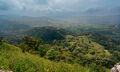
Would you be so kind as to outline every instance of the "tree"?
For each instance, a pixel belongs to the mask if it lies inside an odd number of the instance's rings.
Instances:
[[[38,53],[39,53],[41,57],[45,56],[47,52],[48,51],[50,46],[46,44],[42,45],[41,44],[38,48]]]
[[[22,52],[29,51],[30,49],[31,48],[27,45],[23,43],[22,42],[19,46],[22,50]]]
[[[3,37],[0,37],[0,45],[2,45],[3,41]]]
[[[60,56],[61,56],[60,52],[53,49],[52,49],[48,50],[48,52],[46,54],[46,58],[50,59],[51,60],[55,60],[59,61],[60,60]]]
[[[20,46],[23,50],[23,52],[26,51],[37,51],[40,44],[40,40],[38,40],[32,37],[26,36],[23,38],[23,43],[20,44]]]

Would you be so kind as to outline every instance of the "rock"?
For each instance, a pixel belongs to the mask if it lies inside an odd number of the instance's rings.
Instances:
[[[112,67],[111,72],[120,72],[120,63],[116,63],[118,64],[115,64],[113,68]]]

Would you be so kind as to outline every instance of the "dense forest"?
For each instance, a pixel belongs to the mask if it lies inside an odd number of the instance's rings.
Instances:
[[[0,72],[120,72],[120,0],[0,0]]]
[[[35,27],[31,25],[23,24],[13,24],[10,22],[4,21],[0,23],[0,69],[7,70],[11,70],[14,72],[109,72],[112,67],[117,63],[120,61],[120,31],[119,33],[120,28],[120,24],[86,24],[76,25],[72,24],[61,26],[64,24],[63,23],[58,26],[54,25],[54,21],[53,25],[47,26],[39,26]]]

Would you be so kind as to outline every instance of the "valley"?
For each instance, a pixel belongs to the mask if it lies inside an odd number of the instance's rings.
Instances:
[[[47,19],[49,18],[37,19],[39,20],[33,19],[29,19],[28,17],[28,20],[23,21],[24,19],[22,21],[18,20],[20,21],[14,20],[16,21],[6,20],[1,19],[0,22],[0,38],[1,36],[0,43],[0,68],[4,70],[11,70],[15,72],[81,72],[94,72],[92,71],[99,72],[109,72],[110,68],[116,63],[120,61],[120,55],[119,57],[120,51],[120,34],[119,29],[120,31],[120,25],[118,24],[75,24],[67,22],[61,21],[56,22],[51,19],[51,20],[50,24]],[[35,27],[34,23],[32,26],[32,22],[37,24]],[[31,21],[34,20],[35,20],[35,21]]]

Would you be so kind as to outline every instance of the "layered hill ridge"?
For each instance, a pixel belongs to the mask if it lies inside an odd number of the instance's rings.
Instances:
[[[37,48],[33,47],[34,45],[35,40],[32,41],[32,39],[30,40],[28,36],[28,41],[26,44],[23,40],[20,45],[19,43],[17,46],[19,47],[5,43],[4,42],[1,46],[0,44],[0,65],[1,69],[10,70],[14,71],[15,72],[81,72],[90,72],[94,70],[94,68],[99,67],[104,69],[100,69],[98,68],[100,71],[99,72],[107,72],[105,68],[106,67],[111,67],[112,65],[112,61],[111,59],[112,55],[109,51],[105,49],[105,47],[98,43],[94,41],[88,36],[90,35],[81,35],[77,36],[69,35],[68,31],[67,31],[64,29],[52,27],[47,26],[49,27],[36,27],[27,31],[26,31],[22,34],[25,35],[29,36],[34,39],[35,38],[39,40],[40,39],[41,39],[46,42],[40,43],[40,44]],[[24,47],[26,50],[28,47],[28,51],[24,52],[23,51]],[[98,64],[101,66],[96,66],[96,64]],[[89,65],[88,66],[87,68],[85,65]],[[93,65],[93,67],[89,66],[92,65]],[[45,43],[47,42],[51,42],[49,43]],[[32,43],[33,45],[32,47],[31,45]],[[100,70],[104,70],[105,71],[102,71]],[[30,52],[33,51],[33,53]],[[35,55],[34,53],[35,51]],[[41,55],[42,53],[42,57]],[[30,46],[29,44],[30,43]],[[33,49],[34,48],[36,49]]]
[[[105,47],[101,45],[99,43],[96,43],[96,42],[92,41],[92,39],[87,36],[78,36],[78,37],[70,36],[70,35],[68,35],[66,36],[66,40],[64,42],[67,45],[70,45],[74,47],[75,46],[75,48],[80,47],[85,49],[85,48],[88,49],[88,51],[85,51],[86,53],[89,53],[92,54],[92,52],[93,52],[93,56],[94,54],[98,54],[98,55],[95,56],[101,55],[102,56],[103,53],[103,57],[109,56],[108,57],[110,56],[110,52],[106,50],[105,50]],[[92,49],[92,51],[90,49]],[[89,52],[90,50],[91,52]],[[99,54],[100,52],[101,54]],[[94,53],[94,52],[96,52]],[[94,52],[93,52],[94,51]]]
[[[71,59],[79,61],[77,62],[82,64],[86,63],[90,64],[93,63],[99,64],[99,63],[104,65],[104,67],[107,63],[108,62],[112,60],[110,59],[112,55],[111,54],[108,50],[106,50],[104,46],[100,45],[100,44],[93,41],[87,36],[79,36],[75,37],[70,35],[67,35],[64,40],[63,40],[58,43],[57,42],[58,46],[60,46],[63,50],[63,54],[65,50],[67,52],[69,53],[67,54],[72,54],[69,56],[75,56],[72,58]],[[94,59],[94,62],[93,61]]]
[[[84,72],[82,71],[86,72],[90,70],[86,68],[79,65],[74,64],[74,65],[69,64],[61,62],[58,63],[47,60],[36,55],[33,55],[29,53],[23,53],[21,49],[15,46],[5,43],[4,42],[1,46],[0,44],[0,68],[3,70],[11,70],[15,72]]]
[[[52,48],[56,50],[57,48],[58,52],[60,47],[61,51],[63,49],[62,55],[64,56],[64,53],[68,53],[70,56],[74,56],[75,58],[75,59],[72,57],[70,57],[72,61],[76,60],[76,59],[80,60],[82,57],[82,59],[86,59],[86,62],[89,61],[92,63],[91,61],[94,59],[96,61],[105,62],[105,60],[108,60],[108,62],[111,56],[110,52],[109,51],[105,49],[105,47],[94,41],[92,41],[94,40],[90,38],[92,37],[87,36],[83,35],[85,36],[78,36],[66,35],[67,33],[67,31],[63,29],[60,29],[52,27],[37,27],[39,28],[34,28],[30,30],[25,33],[26,35],[34,37],[40,39],[42,39],[47,42],[54,43],[54,45],[49,48]]]
[[[66,33],[67,32],[63,29],[61,29],[49,26],[45,26],[47,27],[36,27],[25,32],[25,35],[32,36],[39,39],[44,39],[42,40],[47,41],[50,42],[48,41],[59,40],[64,39],[64,37]]]

